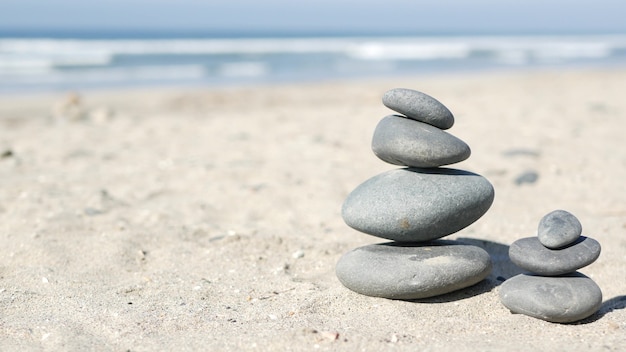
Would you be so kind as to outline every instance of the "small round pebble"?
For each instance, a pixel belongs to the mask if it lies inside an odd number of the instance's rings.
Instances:
[[[394,242],[369,245],[355,249],[343,255],[338,262],[336,268],[336,275],[343,285],[356,292],[364,295],[394,299],[416,299],[430,297],[443,294],[473,285],[481,281],[490,273],[491,265],[489,254],[481,248],[454,241],[446,241],[441,240],[417,244],[411,244]]]
[[[538,230],[538,239],[545,247],[554,249],[566,246],[576,241],[580,236],[582,232],[582,226],[578,219],[572,214],[564,210],[555,210],[544,216],[539,223]]]
[[[426,123],[441,129],[449,129],[454,123],[454,118],[452,113],[444,105],[434,98],[424,93],[414,90],[403,88],[396,88],[388,91],[384,94],[382,100],[384,105],[391,109],[412,119]]]
[[[425,168],[442,166],[459,162],[468,158],[471,152],[469,146],[458,138],[431,125],[395,115],[391,115],[382,119],[375,129],[372,141],[372,150],[379,158],[391,164]]]
[[[454,233],[468,226],[480,218],[490,207],[494,198],[494,189],[486,178],[467,171],[444,168],[421,169],[411,168],[402,168],[388,171],[373,177],[361,184],[350,193],[344,202],[342,209],[342,217],[349,226],[361,232],[387,239],[406,242],[417,242],[435,239]]]
[[[594,281],[581,273],[576,272],[564,276],[554,277],[545,277],[526,274],[520,274],[506,281],[501,285],[499,294],[502,304],[514,313],[519,313],[551,322],[564,323],[574,322],[589,317],[599,309],[602,303],[602,291]]]
[[[529,237],[520,239],[511,244],[509,248],[509,256],[512,262],[521,268],[541,275],[554,276],[569,273],[593,263],[599,257],[601,250],[601,245],[595,240],[588,237],[581,236],[578,240],[569,246],[559,249],[551,249],[547,248],[540,243],[537,237]]]

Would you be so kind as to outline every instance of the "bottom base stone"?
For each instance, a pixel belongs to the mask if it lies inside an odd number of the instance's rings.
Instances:
[[[550,277],[546,277],[530,274],[520,274],[506,281],[501,285],[499,294],[502,304],[514,313],[518,313],[551,322],[562,323],[568,323],[578,321],[588,317],[595,313],[600,307],[602,303],[602,291],[593,280],[578,272],[574,272],[566,275]]]
[[[491,271],[491,262],[489,254],[481,248],[455,241],[437,240],[429,242],[409,243],[392,242],[369,245],[357,248],[343,255],[337,263],[336,274],[341,283],[351,290],[364,295],[394,299],[410,300],[431,297],[451,292],[471,286],[483,280]]]

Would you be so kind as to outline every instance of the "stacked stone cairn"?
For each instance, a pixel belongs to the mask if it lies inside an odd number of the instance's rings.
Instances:
[[[491,272],[491,261],[488,253],[481,248],[460,242],[439,239],[457,232],[473,223],[486,213],[494,200],[494,189],[488,180],[481,176],[467,171],[440,167],[463,161],[470,156],[470,148],[463,141],[444,131],[453,125],[454,117],[446,107],[434,98],[418,91],[398,88],[386,92],[383,97],[383,105],[403,115],[390,115],[381,120],[375,130],[372,143],[373,152],[385,162],[406,167],[391,170],[375,176],[361,184],[349,194],[342,207],[342,217],[349,226],[361,232],[394,241],[363,246],[344,254],[336,264],[336,275],[342,284],[355,292],[370,296],[409,300],[436,296],[471,286],[483,280]]]
[[[504,282],[501,286],[499,294],[502,304],[514,313],[519,313],[551,322],[564,323],[579,321],[592,315],[598,310],[602,302],[602,292],[596,283],[590,278],[576,271],[592,263],[599,257],[601,249],[600,244],[594,239],[583,236],[581,223],[573,214],[563,210],[556,210],[543,217],[539,223],[537,236],[519,239],[509,247],[510,260],[519,267],[530,272],[518,275]]]

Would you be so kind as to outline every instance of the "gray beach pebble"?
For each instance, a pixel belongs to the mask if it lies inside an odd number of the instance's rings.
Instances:
[[[444,241],[440,240],[417,244],[392,242],[365,246],[353,250],[343,255],[338,262],[336,268],[336,275],[343,285],[352,290],[364,295],[394,299],[416,299],[434,296],[454,291],[476,284],[482,280],[490,273],[491,265],[489,254],[481,248],[452,241]]]
[[[514,313],[519,313],[551,322],[564,323],[574,322],[589,317],[599,309],[602,303],[602,291],[594,281],[581,273],[576,272],[567,275],[555,277],[545,277],[526,274],[520,274],[504,282],[500,287],[499,295],[502,304]]]
[[[435,239],[454,233],[468,226],[480,218],[490,207],[494,198],[494,189],[486,178],[467,171],[445,168],[422,169],[412,168],[403,168],[388,171],[373,177],[361,184],[348,195],[342,207],[342,217],[349,226],[359,231],[382,238],[406,242],[417,242]]]
[[[434,98],[421,92],[404,88],[396,88],[388,91],[384,94],[382,100],[384,105],[391,109],[412,119],[423,122],[442,129],[449,129],[454,123],[454,118],[452,113],[444,105]]]
[[[521,268],[541,275],[552,276],[573,272],[592,263],[599,257],[601,250],[600,244],[592,238],[581,236],[578,240],[569,246],[559,249],[551,249],[547,248],[540,243],[537,237],[529,237],[520,239],[511,244],[509,251],[509,256],[512,262]]]
[[[528,184],[532,184],[538,181],[539,175],[536,171],[532,170],[528,170],[520,174],[515,178],[514,183],[517,185]]]
[[[566,246],[572,243],[578,239],[582,232],[582,226],[578,219],[572,214],[563,210],[555,210],[544,216],[539,223],[538,230],[538,239],[545,247],[553,249]]]
[[[471,152],[469,146],[458,138],[431,125],[395,115],[391,115],[382,119],[377,126],[374,133],[372,143],[372,150],[379,158],[391,164],[426,168],[452,164],[462,161],[468,158]]]

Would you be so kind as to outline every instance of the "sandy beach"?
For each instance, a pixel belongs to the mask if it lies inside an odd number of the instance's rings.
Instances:
[[[626,127],[626,69],[577,70],[487,73],[218,89],[158,89],[80,92],[0,97],[0,351],[311,351],[315,350],[370,351],[618,351],[626,349],[626,145],[623,138]],[[381,104],[382,93],[393,87],[414,88],[436,97],[455,114],[456,124],[448,131],[466,142],[473,151],[469,159],[453,166],[480,174],[491,181],[497,194],[490,211],[475,223],[447,239],[462,239],[488,250],[495,268],[486,280],[468,289],[416,302],[396,301],[359,295],[343,287],[333,272],[339,256],[355,247],[384,241],[355,231],[344,223],[339,212],[346,195],[367,178],[395,167],[376,158],[369,145],[378,120],[393,112]],[[555,324],[509,312],[497,298],[500,283],[522,271],[508,261],[508,245],[520,238],[536,235],[538,220],[554,209],[564,209],[579,217],[585,235],[600,241],[603,250],[597,262],[580,270],[601,286],[604,302],[599,312],[578,324]],[[536,173],[536,180],[522,176]]]

